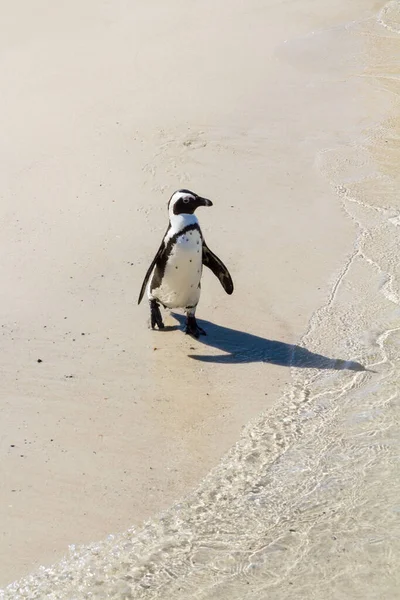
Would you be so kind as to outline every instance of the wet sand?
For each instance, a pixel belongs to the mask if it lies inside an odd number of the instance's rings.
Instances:
[[[232,3],[229,12],[208,2],[197,8],[179,2],[131,8],[123,2],[53,7],[44,2],[30,14],[18,4],[3,3],[6,12],[0,44],[3,51],[1,114],[3,137],[0,148],[4,172],[1,207],[2,249],[0,264],[6,284],[1,293],[3,351],[1,457],[4,483],[1,490],[1,586],[62,558],[71,544],[85,544],[134,527],[170,507],[195,488],[241,435],[275,443],[245,454],[259,476],[257,457],[292,447],[285,436],[299,427],[286,407],[291,406],[289,388],[308,398],[310,381],[325,390],[360,381],[359,364],[375,363],[362,344],[394,328],[391,314],[371,300],[381,287],[397,302],[393,252],[378,235],[361,237],[373,248],[380,271],[375,282],[361,260],[360,231],[387,227],[361,218],[373,201],[364,197],[382,178],[362,184],[373,173],[370,148],[362,136],[391,115],[390,78],[372,87],[383,57],[395,56],[396,40],[361,25],[351,35],[343,24],[374,18],[382,4],[359,2],[341,8],[307,2],[282,5]],[[236,284],[235,295],[227,297],[211,274],[205,273],[199,315],[210,335],[200,343],[184,337],[177,318],[167,317],[172,330],[162,333],[148,331],[146,306],[135,307],[143,276],[166,226],[166,203],[172,190],[187,186],[213,199],[215,207],[198,213],[208,244],[228,264]],[[216,468],[233,474],[213,515],[237,523],[236,539],[243,542],[245,529],[260,529],[246,504],[234,511],[226,498],[245,496],[237,458],[231,454]],[[196,556],[204,565],[202,580],[167,591],[167,597],[193,597],[193,591],[209,589],[208,564],[215,565],[219,536]],[[387,171],[387,153],[375,139],[374,151],[385,165],[386,189],[378,194],[397,218]],[[203,485],[202,513],[206,514],[222,488],[212,473]],[[241,581],[231,590],[223,576],[219,597],[244,598]],[[203,522],[192,517],[189,504],[183,506],[179,532]],[[150,536],[173,538],[168,519],[162,529],[149,523]],[[271,475],[276,490],[285,490],[287,469]],[[267,435],[255,419],[266,410],[272,424]],[[370,309],[363,313],[361,301],[353,290],[366,290]],[[299,563],[306,531],[290,551]],[[228,574],[233,558],[226,553],[220,572]],[[144,528],[142,554],[143,562],[149,551]],[[333,304],[339,290],[344,295],[342,308]],[[364,206],[352,200],[359,185]],[[251,597],[266,593],[258,581]],[[370,331],[364,322],[386,323]],[[57,598],[67,597],[71,590],[58,590]],[[359,267],[349,284],[343,278]]]

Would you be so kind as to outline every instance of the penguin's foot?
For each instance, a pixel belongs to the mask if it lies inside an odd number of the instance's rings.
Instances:
[[[164,329],[164,325],[159,305],[157,301],[155,300],[150,300],[151,325],[152,330],[153,329],[157,326],[159,330]]]
[[[207,335],[205,331],[200,327],[198,325],[196,319],[194,315],[188,315],[187,318],[186,328],[185,333],[189,335],[191,335],[197,339],[201,335]]]

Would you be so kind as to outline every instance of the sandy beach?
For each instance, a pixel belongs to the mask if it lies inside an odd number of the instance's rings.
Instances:
[[[398,106],[398,4],[370,0],[275,3],[271,0],[229,3],[146,2],[69,2],[62,5],[40,0],[33,5],[0,0],[1,242],[1,393],[0,588],[31,574],[33,579],[0,594],[4,598],[265,598],[267,570],[278,600],[295,597],[274,559],[249,593],[242,575],[243,549],[219,563],[213,555],[227,530],[221,515],[238,525],[231,539],[244,542],[244,531],[260,531],[257,519],[246,504],[234,511],[227,498],[243,501],[253,468],[274,484],[269,506],[283,509],[267,516],[276,527],[291,503],[289,484],[306,464],[325,481],[324,466],[314,467],[304,456],[342,456],[334,444],[350,437],[353,424],[337,408],[323,446],[310,450],[326,429],[308,429],[334,397],[364,389],[367,398],[385,388],[376,381],[390,363],[387,398],[396,398],[394,383],[398,354],[378,354],[398,326],[398,251],[392,241],[398,233],[398,197],[395,192],[398,123],[393,106]],[[207,243],[227,264],[236,284],[233,296],[228,297],[210,272],[204,272],[198,315],[209,335],[198,341],[184,335],[180,318],[166,314],[167,332],[150,331],[147,303],[136,304],[142,280],[167,226],[167,202],[174,189],[189,188],[213,200],[214,207],[197,211]],[[56,564],[74,548],[128,532],[143,532],[132,545],[144,579],[146,557],[159,555],[145,544],[167,535],[159,547],[175,582],[133,583],[124,576],[124,587],[96,588],[98,595],[86,596],[81,587],[59,588],[47,576],[45,593],[36,569]],[[311,598],[312,576],[325,581],[318,598],[381,597],[349,594],[347,584],[331,593],[329,568],[304,575],[299,558],[308,546],[315,556],[332,556],[327,543],[296,526],[305,536],[298,546],[290,541],[294,582],[307,581],[296,598]],[[202,573],[169,568],[168,548],[188,529],[210,554],[195,554]],[[396,597],[391,566],[398,554],[385,547],[388,580],[369,583],[388,600]],[[305,429],[288,409],[299,408],[301,403],[326,397],[324,409],[309,408]],[[212,502],[216,536],[195,533]],[[372,518],[363,512],[364,527],[375,519],[381,504],[370,491]],[[321,488],[299,482],[294,498]],[[111,542],[98,550],[103,564],[110,564]],[[333,521],[321,516],[320,531],[330,531]],[[179,517],[167,517],[162,527],[155,524],[160,513]],[[79,558],[67,575],[72,587]],[[379,467],[369,489],[379,489]],[[257,449],[257,440],[274,445],[265,450]],[[293,514],[309,510],[305,499]],[[274,424],[264,430],[259,415]],[[352,500],[342,499],[347,517]],[[189,508],[203,506],[195,519]],[[242,471],[243,454],[251,456]]]

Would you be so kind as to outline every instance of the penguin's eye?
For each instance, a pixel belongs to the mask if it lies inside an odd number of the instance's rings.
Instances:
[[[189,203],[189,200],[191,200],[187,197],[185,197],[184,199],[183,197],[183,201],[185,204]]]

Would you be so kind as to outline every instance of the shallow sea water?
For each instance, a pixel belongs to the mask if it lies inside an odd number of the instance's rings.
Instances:
[[[358,228],[353,250],[333,280],[330,295],[313,317],[299,345],[321,355],[347,356],[367,369],[325,370],[292,368],[292,381],[274,409],[248,425],[235,446],[192,494],[140,530],[131,530],[85,548],[71,548],[68,557],[50,568],[44,568],[0,592],[1,600],[206,599],[379,599],[397,599],[400,587],[400,408],[398,375],[400,371],[400,198],[399,191],[400,137],[399,99],[400,26],[400,3],[396,1],[387,3],[375,18],[323,33],[319,36],[361,36],[369,59],[352,76],[366,78],[379,93],[387,95],[389,109],[386,118],[351,144],[326,149],[316,157],[316,166],[330,182],[344,211]],[[296,54],[303,44],[302,39],[284,49],[287,56]]]

